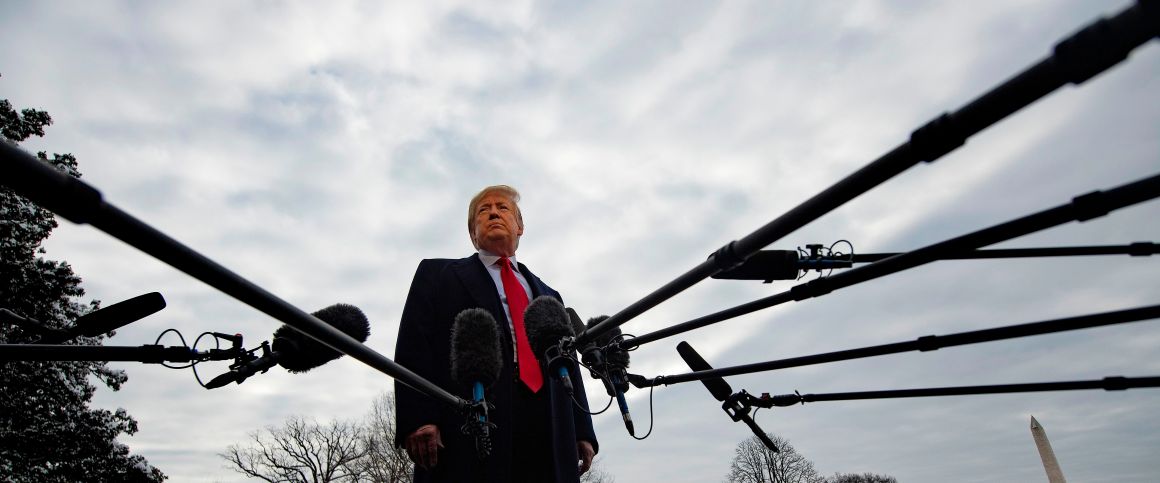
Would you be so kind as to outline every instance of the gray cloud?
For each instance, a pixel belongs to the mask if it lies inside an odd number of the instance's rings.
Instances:
[[[0,32],[15,47],[0,53],[4,97],[55,116],[47,137],[25,147],[77,154],[86,178],[114,204],[298,306],[311,311],[339,301],[360,305],[373,322],[369,346],[391,356],[401,307],[414,269],[421,258],[463,256],[472,250],[464,231],[463,203],[484,184],[509,183],[522,190],[527,229],[519,255],[585,316],[614,313],[907,139],[911,130],[943,111],[955,109],[1049,53],[1053,43],[1096,17],[1123,9],[1126,2],[1025,2],[933,4],[883,1],[848,4],[680,3],[366,4],[322,8],[303,4],[186,5],[54,2],[0,6]],[[773,244],[776,249],[848,239],[863,253],[912,249],[1066,202],[1076,195],[1155,174],[1160,104],[1154,85],[1160,54],[1153,41],[1125,63],[1081,86],[1065,88],[989,129],[937,163],[918,166]],[[1027,427],[1032,413],[1046,426],[1068,476],[1078,481],[1148,481],[1157,447],[1154,389],[813,404],[758,413],[761,425],[791,440],[823,473],[873,471],[912,481],[1020,481],[1043,477]],[[687,372],[672,347],[687,339],[715,366],[726,366],[1154,303],[1157,294],[1151,259],[1122,257],[937,263],[643,346],[633,354],[632,370],[648,376]],[[98,405],[124,407],[140,420],[142,431],[125,442],[178,481],[239,481],[214,454],[291,414],[344,419],[360,417],[390,379],[349,359],[297,376],[275,370],[239,385],[205,392],[186,373],[126,362],[130,381],[120,393],[99,392]],[[828,392],[1156,374],[1157,327],[1139,324],[729,378],[735,390]],[[49,256],[73,263],[91,297],[111,303],[157,289],[170,301],[166,311],[122,329],[111,344],[147,344],[171,326],[191,337],[206,330],[244,332],[249,346],[267,338],[280,323],[101,233],[64,223],[48,244]],[[699,383],[660,387],[652,394],[656,428],[648,441],[631,440],[613,415],[596,416],[604,466],[620,481],[716,481],[725,475],[735,444],[750,433],[727,418]],[[638,335],[787,289],[793,286],[709,280],[623,326]],[[1157,201],[1084,223],[1074,223],[1007,242],[1007,247],[1121,243],[1156,239]],[[648,391],[629,395],[639,427],[648,420]],[[588,381],[592,404],[603,406],[603,388]],[[204,367],[210,378],[225,366]]]

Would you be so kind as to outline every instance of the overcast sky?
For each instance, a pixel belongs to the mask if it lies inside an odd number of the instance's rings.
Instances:
[[[1054,43],[1100,16],[1114,14],[1130,1],[995,1],[974,2],[859,1],[855,2],[0,2],[0,98],[47,111],[55,118],[46,138],[25,143],[25,149],[76,154],[85,180],[103,192],[106,200],[308,312],[340,301],[358,305],[373,322],[368,346],[392,357],[403,302],[419,259],[469,255],[464,208],[471,195],[486,184],[507,183],[522,190],[526,229],[519,256],[585,317],[615,313],[907,139],[912,130],[943,111],[954,110],[1049,54]],[[1063,203],[1082,193],[1115,186],[1160,172],[1160,45],[1151,41],[1122,64],[1081,86],[1064,88],[985,131],[939,162],[917,166],[772,245],[782,249],[847,239],[862,253],[909,250]],[[1074,481],[1153,482],[1160,471],[1160,389],[817,403],[757,413],[760,425],[792,442],[823,473],[872,471],[911,481],[1040,481],[1045,477],[1028,428],[1031,414],[1046,428],[1065,474]],[[1114,257],[941,262],[648,344],[633,353],[630,371],[648,376],[688,372],[673,348],[684,339],[719,367],[1151,304],[1160,300],[1157,258]],[[346,357],[309,373],[292,375],[278,368],[237,385],[206,392],[189,372],[121,362],[130,379],[120,392],[98,391],[96,406],[126,408],[140,423],[140,433],[122,440],[178,482],[241,481],[216,454],[257,429],[299,414],[324,420],[361,418],[393,380]],[[1160,375],[1160,325],[1145,323],[728,378],[735,390],[814,393]],[[108,344],[147,345],[168,327],[180,329],[188,341],[203,331],[242,332],[251,347],[268,338],[281,323],[91,227],[62,223],[47,245],[49,258],[67,260],[84,280],[87,296],[110,304],[153,290],[166,296],[167,309],[121,330]],[[659,387],[652,396],[656,428],[645,442],[629,438],[614,411],[596,417],[602,467],[619,481],[721,481],[737,443],[752,433],[729,419],[699,383]],[[1160,241],[1160,203],[1152,202],[1007,242],[1005,248]],[[623,326],[638,335],[791,288],[793,284],[708,280]],[[650,426],[648,391],[629,393],[638,429]],[[602,389],[588,381],[592,406],[606,405]],[[211,378],[226,368],[206,364],[201,371]]]

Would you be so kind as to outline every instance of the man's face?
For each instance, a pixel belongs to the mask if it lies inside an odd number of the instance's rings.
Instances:
[[[480,248],[501,256],[514,256],[523,228],[517,213],[518,207],[511,199],[501,193],[486,194],[475,206],[474,228],[471,234],[472,241]]]

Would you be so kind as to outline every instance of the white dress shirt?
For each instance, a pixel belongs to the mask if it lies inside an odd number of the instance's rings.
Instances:
[[[507,319],[507,323],[509,328],[509,332],[512,336],[512,348],[516,346],[514,330],[512,323],[510,308],[501,278],[501,267],[499,261],[502,257],[491,253],[480,248],[477,253],[478,257],[487,269],[489,275],[494,283]],[[515,256],[508,257],[512,265],[513,271],[520,284],[527,296],[529,303],[532,299],[532,292],[529,284],[525,276],[520,272],[518,263]],[[513,354],[518,363],[518,355],[515,355],[517,351],[513,350]]]

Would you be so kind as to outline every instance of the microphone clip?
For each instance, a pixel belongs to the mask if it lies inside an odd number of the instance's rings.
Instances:
[[[589,368],[591,377],[595,379],[603,379],[602,375],[605,371],[605,359],[603,349],[598,347],[594,344],[591,344],[582,352],[581,357],[582,363]]]
[[[488,417],[489,411],[495,409],[493,405],[485,400],[477,400],[469,403],[463,407],[465,422],[460,428],[462,433],[473,438],[475,442],[477,457],[482,461],[487,459],[492,450],[492,444],[491,433],[497,428],[496,424],[490,421]]]
[[[771,406],[764,406],[765,401],[773,400],[767,394],[763,394],[761,398],[750,395],[745,389],[731,395],[722,405],[722,408],[730,417],[735,422],[740,421],[746,423],[763,444],[773,452],[776,453],[780,451],[776,445],[757,424],[751,416],[751,410],[754,406],[766,408]]]
[[[230,365],[230,369],[234,371],[245,371],[246,373],[240,375],[237,381],[239,384],[251,375],[256,373],[253,369],[260,369],[261,374],[267,372],[270,367],[263,367],[255,366],[252,364],[260,359],[267,359],[272,357],[272,351],[269,341],[263,341],[259,347],[252,350],[243,352],[239,354],[234,363]],[[260,349],[262,352],[262,356],[258,357],[253,354]]]
[[[268,341],[263,341],[259,347],[247,351],[239,347],[227,350],[236,354],[234,361],[229,367],[229,371],[213,379],[204,385],[208,389],[215,389],[231,383],[241,384],[252,375],[266,372],[277,363],[277,354],[272,351]],[[254,354],[259,350],[263,351],[260,358]],[[240,336],[238,341],[240,345]]]
[[[754,396],[743,390],[734,394],[722,405],[724,409],[727,405],[736,412],[748,414],[749,408],[755,407],[765,409],[769,409],[775,407],[786,407],[798,404],[805,404],[805,400],[798,392],[773,396],[768,393],[762,393],[761,396]],[[736,422],[740,416],[734,417],[729,408],[725,410]]]
[[[722,408],[730,417],[735,422],[741,421],[749,416],[754,402],[759,400],[744,390],[742,390],[733,394],[723,402]]]
[[[567,360],[572,359],[564,354],[568,354],[573,353],[569,338],[563,338],[555,345],[547,347],[544,352],[545,365],[551,367],[560,360]]]
[[[664,376],[659,376],[651,379],[641,375],[629,373],[626,373],[627,381],[633,386],[639,389],[651,388],[660,385],[664,385]]]
[[[241,363],[241,358],[248,355],[243,346],[243,337],[241,333],[233,335],[215,332],[208,333],[217,339],[231,341],[231,347],[227,349],[211,349],[203,351],[195,351],[195,356],[199,362],[210,361],[222,361],[234,359],[234,365]]]
[[[558,371],[562,385],[570,396],[574,394],[574,388],[567,369],[567,361],[574,359],[565,354],[574,354],[573,346],[571,337],[564,337],[556,345],[550,346],[544,351],[545,367],[547,367],[549,372],[554,371]]]

